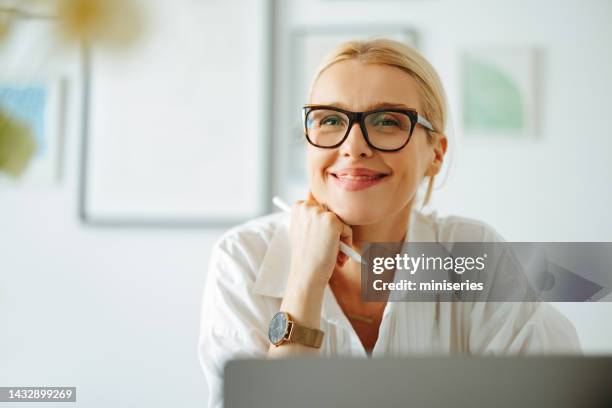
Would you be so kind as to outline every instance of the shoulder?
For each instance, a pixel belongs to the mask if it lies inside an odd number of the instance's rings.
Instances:
[[[254,274],[249,278],[254,279],[257,270],[268,250],[276,233],[281,229],[288,226],[289,220],[289,215],[281,212],[271,214],[262,216],[255,218],[233,227],[224,232],[215,242],[212,249],[210,264],[211,268],[232,262],[235,266],[240,266],[243,271],[248,271]]]
[[[287,213],[279,212],[262,216],[255,218],[233,227],[224,232],[217,240],[214,246],[228,250],[251,249],[251,250],[264,249],[274,235],[277,230],[288,223],[289,217]]]
[[[501,242],[505,241],[502,235],[492,226],[484,221],[472,218],[455,215],[449,215],[441,216],[435,210],[429,213],[424,213],[419,211],[415,211],[415,218],[418,222],[428,226],[435,232],[436,241],[441,242]]]

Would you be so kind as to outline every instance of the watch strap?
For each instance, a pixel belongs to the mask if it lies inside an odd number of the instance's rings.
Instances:
[[[308,328],[293,322],[291,324],[289,335],[287,339],[288,341],[297,343],[316,348],[320,348],[323,338],[324,332],[318,329]]]

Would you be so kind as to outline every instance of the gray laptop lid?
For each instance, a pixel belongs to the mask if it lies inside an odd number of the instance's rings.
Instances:
[[[229,362],[225,367],[224,398],[226,408],[329,407],[450,407],[457,408],[490,407],[501,408],[534,407],[543,408],[612,407],[612,357],[421,357],[406,358],[354,359],[343,358],[327,359],[239,360]]]

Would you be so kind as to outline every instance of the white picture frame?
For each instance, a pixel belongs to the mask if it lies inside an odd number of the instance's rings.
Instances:
[[[161,0],[151,1],[149,18],[155,29],[122,61],[91,49],[86,62],[86,96],[88,107],[84,121],[79,215],[83,222],[95,226],[145,226],[224,228],[267,213],[270,207],[268,180],[269,144],[263,118],[267,115],[265,83],[268,70],[267,50],[270,39],[267,26],[269,16],[263,0],[251,1],[245,7],[232,3],[194,3],[184,8]],[[216,24],[215,15],[231,13],[236,20],[245,19],[246,31]],[[233,118],[235,129],[226,128]]]

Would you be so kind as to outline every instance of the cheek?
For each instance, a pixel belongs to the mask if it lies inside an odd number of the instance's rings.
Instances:
[[[395,175],[395,182],[398,183],[398,189],[404,189],[409,188],[418,181],[420,172],[420,161],[418,155],[411,151],[407,151],[400,156],[393,157],[391,160],[387,161],[388,165],[392,168]]]
[[[320,149],[315,150],[309,146],[307,149],[307,155],[306,155],[308,179],[311,185],[319,183],[324,181],[325,173],[326,170],[330,165],[333,161],[331,154],[324,150]]]
[[[416,184],[420,183],[425,174],[432,152],[432,148],[428,144],[424,136],[410,142],[411,143],[405,151],[401,151],[401,156],[393,157],[393,167],[405,182],[412,184]]]
[[[308,176],[309,181],[312,181],[317,172],[317,169],[320,169],[321,165],[321,160],[316,153],[313,153],[311,149],[307,148],[306,160],[306,164]]]

